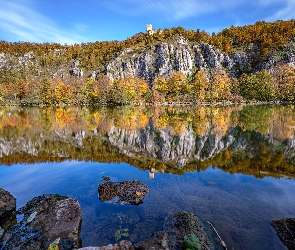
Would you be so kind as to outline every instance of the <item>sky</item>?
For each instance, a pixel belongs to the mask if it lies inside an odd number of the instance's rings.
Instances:
[[[267,21],[286,20],[295,19],[295,0],[0,0],[0,40],[15,42],[23,41],[40,43],[47,42],[52,42],[64,44],[85,43],[99,41],[124,40],[140,32],[145,32],[146,24],[151,23],[154,29],[163,29],[181,26],[186,29],[204,30],[211,34],[213,32],[217,33],[224,28],[228,28],[232,25],[237,26],[252,24],[261,20]]]

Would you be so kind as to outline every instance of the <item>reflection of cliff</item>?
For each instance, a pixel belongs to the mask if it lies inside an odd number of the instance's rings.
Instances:
[[[183,168],[189,161],[203,161],[216,155],[226,149],[235,142],[234,135],[236,129],[230,129],[226,135],[222,136],[216,133],[213,134],[209,125],[206,132],[201,136],[197,136],[195,132],[191,129],[187,129],[180,135],[175,135],[167,128],[159,130],[150,122],[144,131],[143,129],[130,131],[113,127],[108,133],[108,138],[111,144],[117,148],[123,153],[131,157],[135,157],[139,154],[144,155],[145,157],[158,159],[169,165],[171,165],[177,168]],[[244,149],[247,145],[245,140],[240,140],[236,146]]]
[[[254,175],[260,177],[267,175],[280,176],[283,171],[290,176],[294,175],[295,141],[293,130],[295,122],[292,106],[278,106],[272,107],[259,106],[255,107],[240,107],[236,108],[228,107],[202,107],[194,109],[183,108],[178,109],[174,108],[147,110],[143,108],[106,109],[106,108],[94,110],[73,108],[67,109],[3,109],[0,113],[0,163],[9,165],[16,163],[29,163],[49,161],[62,161],[67,159],[103,162],[126,162],[142,169],[163,170],[180,174],[185,172],[205,169],[210,166],[217,166],[225,171],[233,173],[238,172]]]

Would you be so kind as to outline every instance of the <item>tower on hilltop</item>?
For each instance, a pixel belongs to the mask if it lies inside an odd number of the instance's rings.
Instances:
[[[155,31],[152,29],[152,24],[147,24],[146,27],[146,32],[150,35],[154,34]]]

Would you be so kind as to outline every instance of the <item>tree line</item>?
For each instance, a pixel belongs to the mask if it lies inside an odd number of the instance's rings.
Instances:
[[[175,102],[189,102],[193,103],[210,102],[232,102],[236,103],[258,101],[266,102],[275,101],[294,101],[295,97],[295,69],[289,65],[283,64],[274,68],[272,72],[266,71],[244,74],[239,79],[229,77],[225,71],[221,70],[216,70],[209,80],[204,71],[198,71],[194,76],[189,79],[180,71],[173,72],[167,79],[161,77],[157,78],[151,88],[145,80],[134,77],[129,77],[112,81],[105,75],[100,75],[95,79],[91,78],[73,77],[65,79],[57,78],[39,78],[28,81],[24,79],[14,78],[7,80],[7,75],[0,74],[0,104],[5,105],[17,104],[24,105],[41,105],[45,106],[52,105],[128,105],[152,103]]]

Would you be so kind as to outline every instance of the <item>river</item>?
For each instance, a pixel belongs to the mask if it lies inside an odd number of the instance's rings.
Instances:
[[[0,187],[12,193],[17,199],[17,208],[34,197],[42,194],[53,193],[64,194],[78,199],[82,209],[83,217],[81,236],[83,246],[98,246],[114,243],[118,240],[127,239],[134,243],[147,238],[154,232],[165,230],[165,224],[172,213],[183,211],[196,213],[202,221],[208,233],[213,239],[218,250],[218,239],[206,221],[213,224],[229,249],[285,249],[270,224],[271,220],[295,216],[295,105],[273,105],[243,106],[232,106],[164,107],[103,107],[99,108],[81,107],[36,108],[0,107]],[[135,206],[100,202],[97,188],[102,176],[108,176],[113,181],[140,180],[150,188],[142,204]],[[123,229],[128,233],[116,238],[114,233]]]

